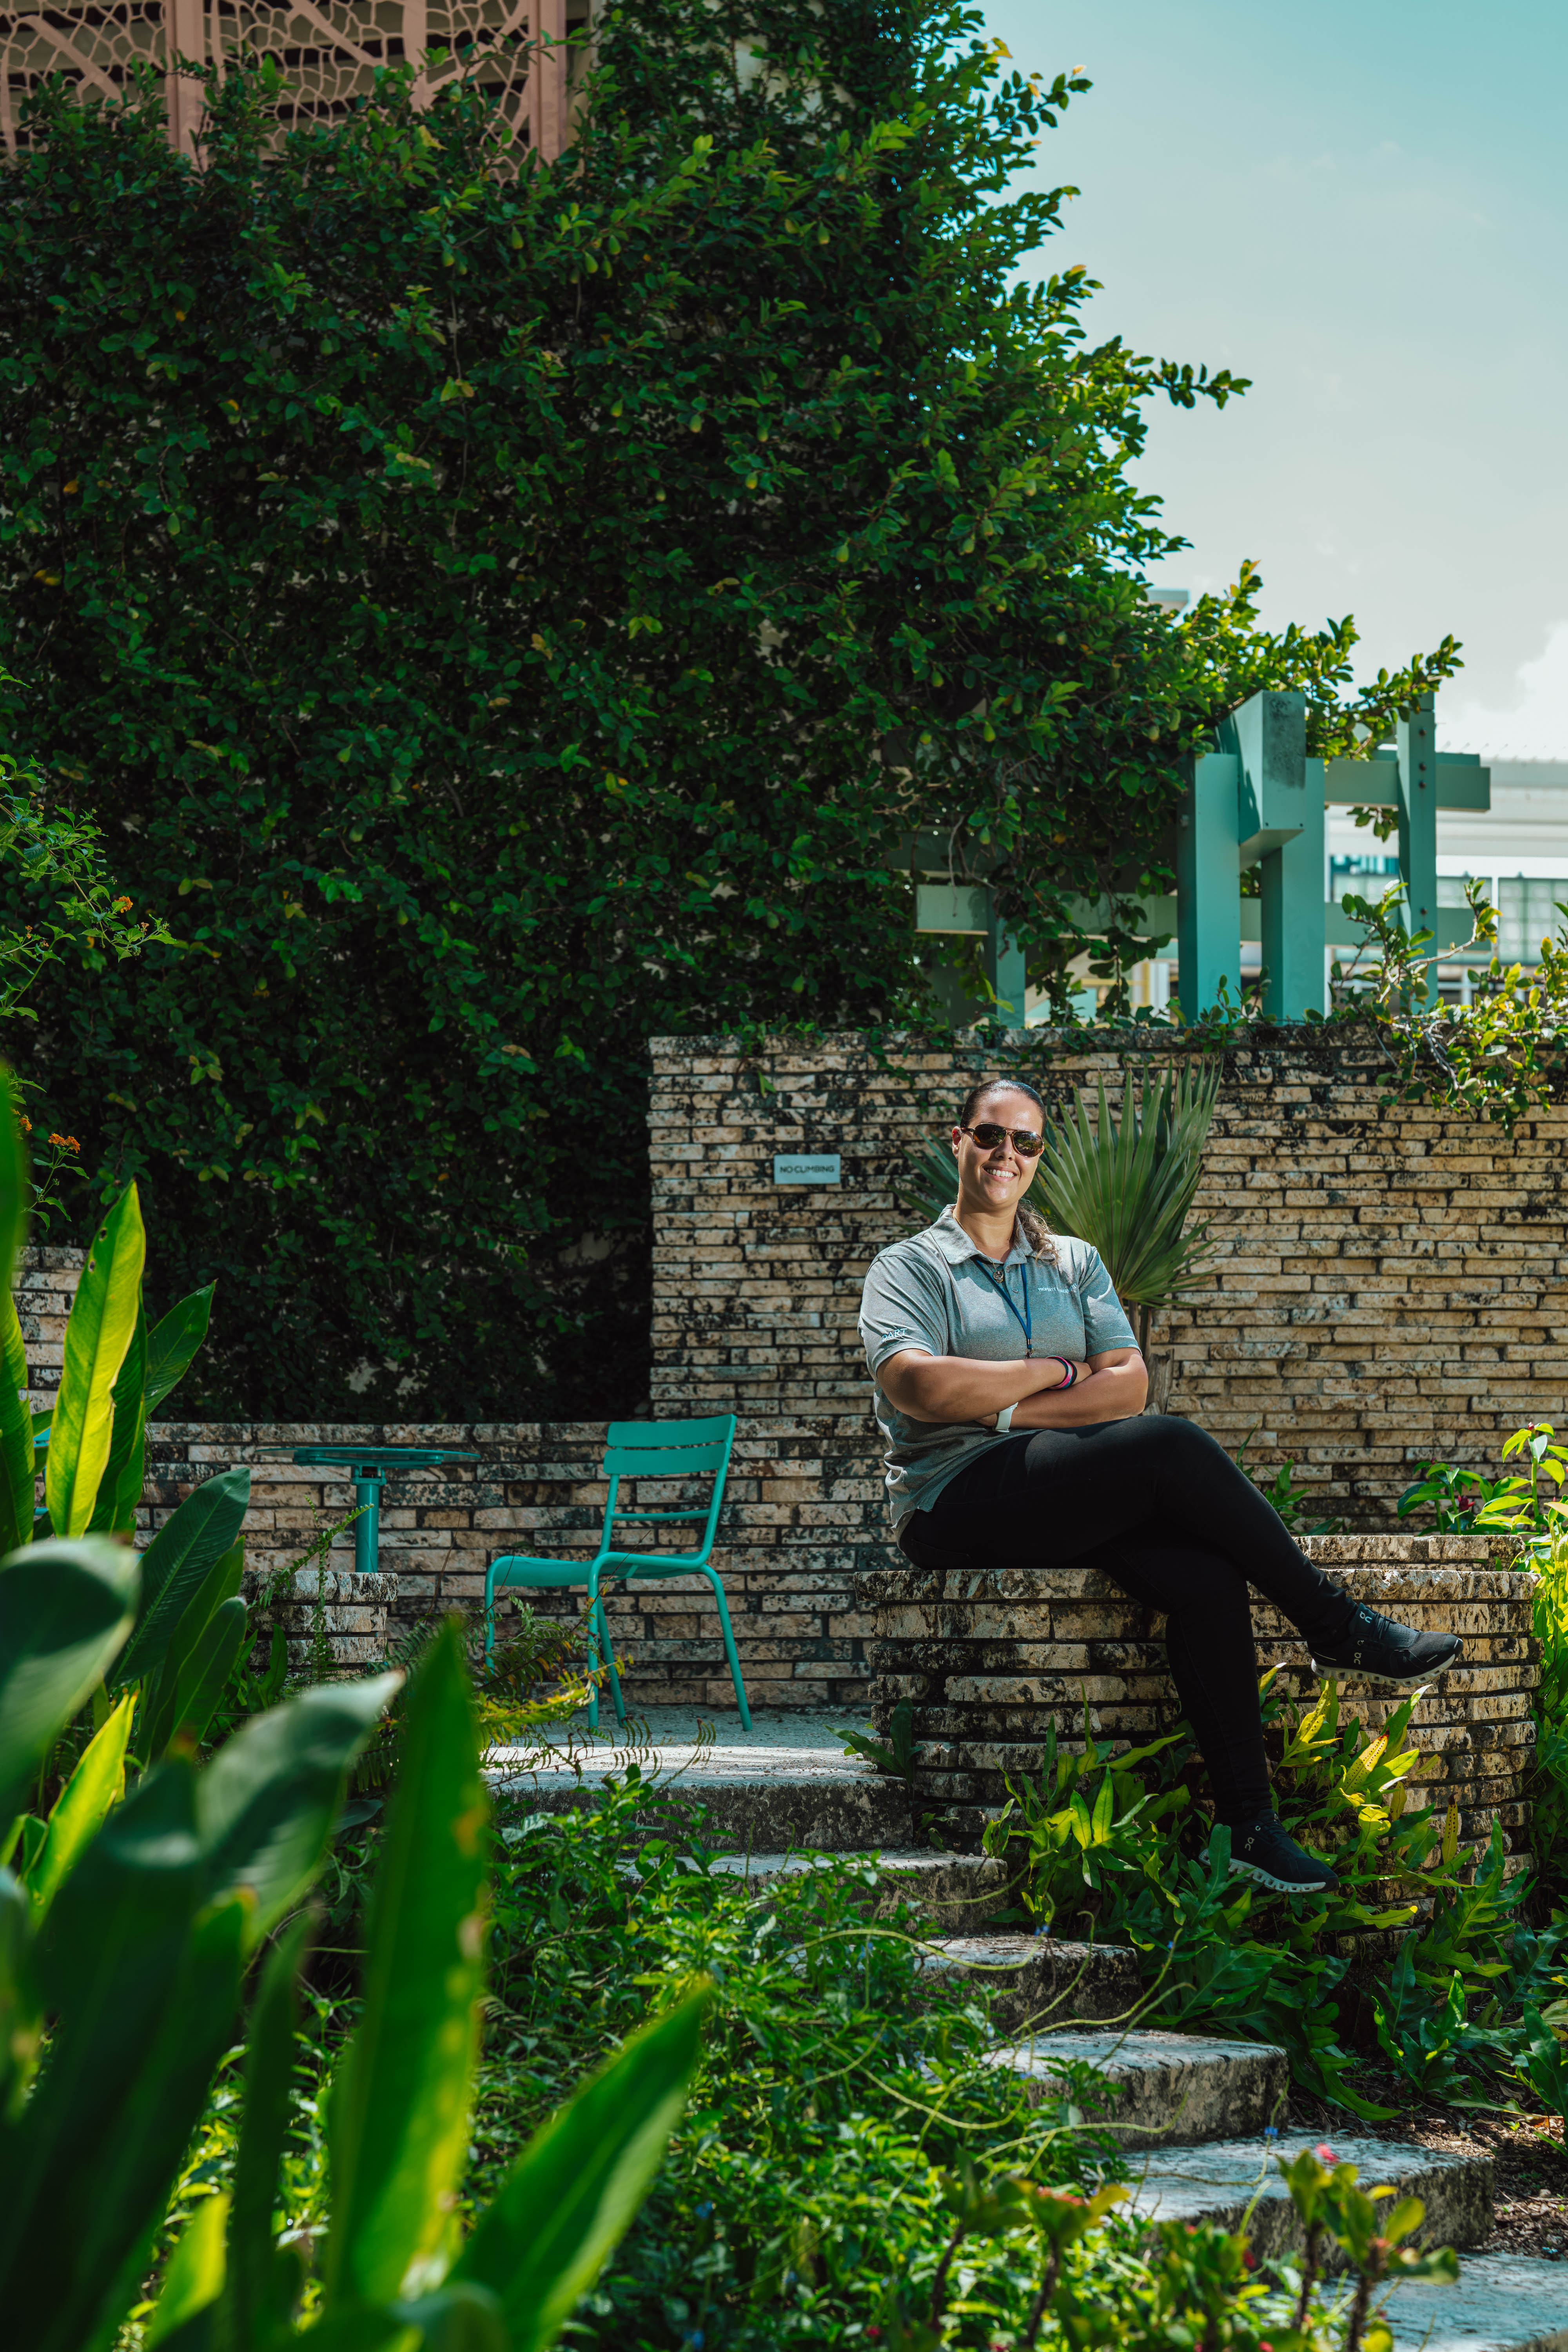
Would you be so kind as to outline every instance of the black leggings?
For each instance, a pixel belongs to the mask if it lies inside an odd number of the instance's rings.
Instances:
[[[1247,1585],[1255,1585],[1310,1641],[1333,1642],[1348,1622],[1352,1603],[1297,1547],[1273,1507],[1208,1433],[1185,1419],[1148,1415],[1105,1423],[1016,1434],[979,1457],[900,1528],[900,1546],[915,1565],[934,1568],[1005,1563],[1095,1566],[1134,1599],[1165,1612],[1172,1676],[1208,1769],[1218,1820],[1236,1827],[1253,1820],[1269,1802]]]

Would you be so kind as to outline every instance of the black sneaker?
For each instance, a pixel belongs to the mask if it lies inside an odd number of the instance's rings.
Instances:
[[[1403,1625],[1363,1604],[1355,1604],[1344,1632],[1332,1644],[1311,1644],[1311,1669],[1321,1678],[1348,1675],[1405,1688],[1422,1685],[1455,1664],[1462,1654],[1462,1640],[1455,1634],[1421,1632]]]
[[[1249,1877],[1274,1891],[1286,1894],[1306,1894],[1338,1891],[1341,1883],[1333,1870],[1304,1851],[1284,1829],[1276,1812],[1268,1810],[1248,1825],[1232,1828],[1230,1874]]]

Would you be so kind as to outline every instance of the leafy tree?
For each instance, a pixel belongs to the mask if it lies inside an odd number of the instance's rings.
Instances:
[[[1321,658],[1297,641],[1257,647],[1237,616],[1184,630],[1145,601],[1140,572],[1176,544],[1127,477],[1150,398],[1226,400],[1237,381],[1088,338],[1082,272],[1023,284],[1018,264],[1054,230],[1064,193],[1006,191],[1082,80],[1011,72],[952,1],[631,0],[603,21],[574,153],[549,172],[508,152],[479,98],[459,87],[420,117],[397,75],[350,117],[278,138],[264,74],[216,89],[199,170],[168,152],[155,89],[116,110],[44,91],[27,148],[0,179],[0,655],[19,676],[9,726],[112,830],[127,891],[173,921],[184,944],[96,974],[50,973],[27,1054],[57,1120],[85,1138],[105,1181],[137,1176],[173,1282],[223,1280],[227,1309],[194,1403],[205,1412],[499,1416],[626,1409],[645,1391],[645,1037],[658,1032],[918,1021],[928,1009],[909,933],[909,834],[938,823],[985,853],[1045,979],[1078,947],[1068,899],[1157,875],[1183,754],[1226,703],[1231,645],[1278,685]]]

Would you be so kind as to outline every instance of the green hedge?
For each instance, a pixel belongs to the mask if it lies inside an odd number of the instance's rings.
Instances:
[[[1065,961],[1062,897],[1146,868],[1173,800],[1173,756],[1213,714],[1215,647],[1146,606],[1136,571],[1173,543],[1126,478],[1146,398],[1236,388],[1083,338],[1080,275],[1021,289],[1016,266],[1055,224],[1058,196],[1003,193],[1070,91],[1033,86],[992,59],[961,9],[640,0],[608,18],[574,155],[548,173],[501,150],[481,103],[461,91],[420,118],[395,76],[360,112],[273,144],[266,79],[241,74],[218,91],[199,170],[168,152],[155,89],[122,110],[45,92],[29,148],[0,177],[0,637],[11,743],[102,823],[121,887],[184,940],[108,972],[62,965],[40,983],[37,1030],[15,1041],[52,1122],[81,1138],[104,1185],[138,1177],[171,1296],[218,1277],[218,1312],[190,1409],[211,1414],[499,1417],[626,1410],[646,1391],[646,1037],[654,1032],[918,1018],[923,1004],[895,844],[912,824],[964,817],[997,853],[1039,976]],[[773,74],[752,73],[740,33],[776,50]]]

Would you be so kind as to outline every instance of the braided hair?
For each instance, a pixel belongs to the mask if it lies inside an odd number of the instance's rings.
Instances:
[[[1034,1257],[1052,1265],[1058,1262],[1055,1240],[1042,1213],[1029,1202],[1034,1190],[1032,1182],[1019,1201],[1016,1213],[1017,1224]],[[982,1082],[971,1089],[964,1098],[956,1122],[963,1128],[973,1124],[976,1108],[990,1096],[1002,1091],[1021,1092],[1035,1102],[1039,1111],[1041,1129],[1045,1127],[1045,1105],[1034,1087],[1019,1079],[996,1076]]]

